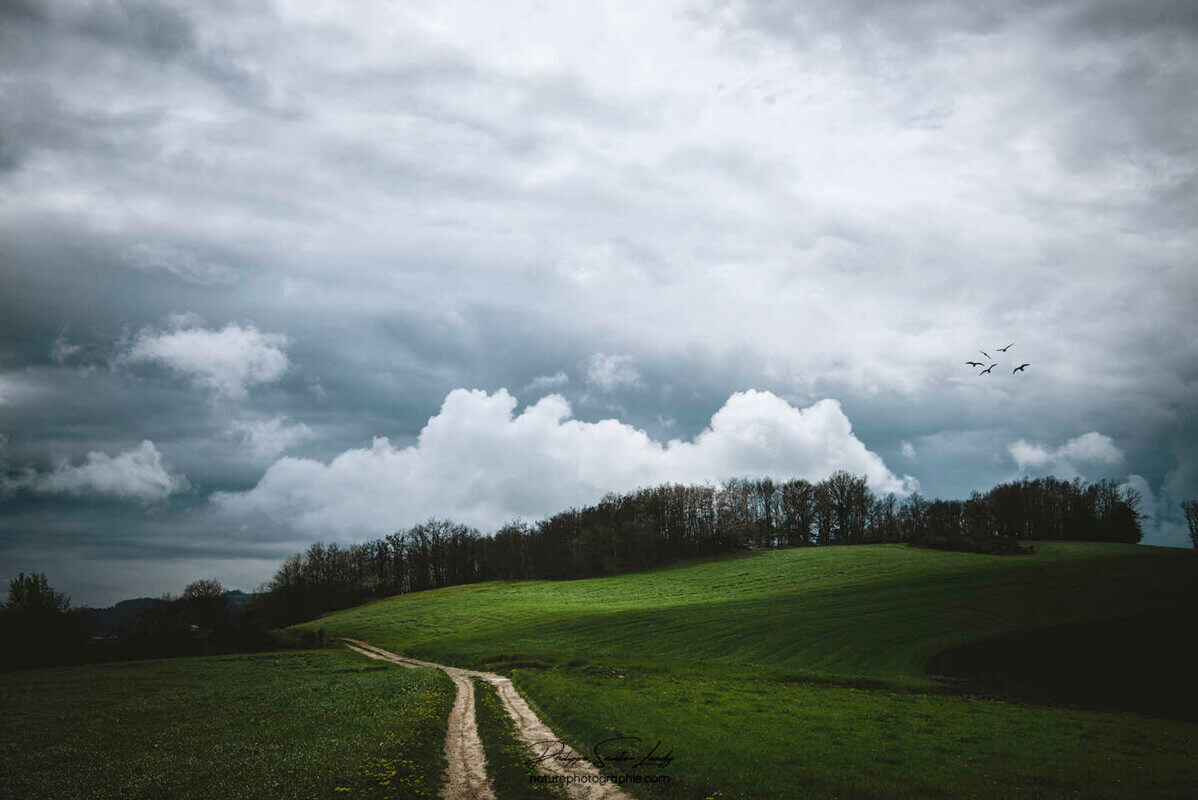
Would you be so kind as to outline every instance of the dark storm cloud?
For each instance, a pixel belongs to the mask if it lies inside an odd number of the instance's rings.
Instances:
[[[1113,0],[1057,0],[1053,2],[1012,2],[981,4],[960,0],[903,0],[894,3],[883,0],[855,0],[833,4],[801,4],[763,0],[719,4],[732,10],[738,22],[797,43],[812,44],[821,37],[834,36],[857,47],[869,41],[916,52],[955,36],[989,37],[1023,25],[1029,34],[1043,33],[1063,44],[1096,40],[1121,40],[1148,35],[1177,40],[1198,35],[1198,13],[1193,4],[1182,0],[1154,0],[1134,5]]]
[[[70,28],[119,49],[131,49],[145,54],[159,61],[164,61],[195,54],[198,50],[194,23],[178,11],[165,5],[145,2],[121,2],[88,5],[67,24]]]
[[[776,0],[749,0],[749,2],[720,4],[733,10],[741,23],[801,45],[812,46],[822,37],[835,36],[855,47],[865,49],[873,42],[914,51],[921,50],[947,37],[960,33],[978,36],[992,34],[1002,29],[1009,20],[1025,14],[1034,3],[979,4],[954,0],[906,0],[899,2],[880,0],[860,0],[831,4],[799,4]]]
[[[967,77],[973,70],[969,52],[1008,43],[1014,52],[1029,50],[1033,58],[987,62],[980,71],[1008,77],[1040,125],[1057,117],[1058,155],[1066,158],[1072,170],[1100,169],[1113,160],[1126,160],[1149,171],[1148,182],[1193,179],[1192,159],[1198,146],[1198,86],[1193,79],[1198,62],[1198,8],[1193,3],[1164,0],[1136,4],[1066,0],[1058,2],[982,4],[949,0],[918,0],[890,3],[871,0],[815,6],[752,1],[730,4],[740,24],[804,50],[831,39],[847,50],[865,72],[902,90],[902,75],[920,75],[956,59]],[[1190,159],[1186,164],[1160,164],[1159,158]]]
[[[1158,0],[1137,4],[1122,3],[1117,0],[1098,0],[1089,2],[1072,2],[1062,4],[1066,11],[1062,16],[1058,30],[1064,37],[1079,31],[1106,37],[1121,38],[1146,34],[1185,37],[1198,37],[1198,7],[1185,0]]]
[[[11,25],[43,22],[46,18],[46,7],[36,0],[0,0],[0,26],[6,27]]]
[[[204,573],[250,588],[280,555],[315,538],[396,524],[404,508],[367,516],[354,462],[379,470],[411,495],[409,507],[452,515],[459,501],[478,520],[514,508],[587,500],[586,491],[482,481],[470,498],[387,471],[405,463],[470,475],[475,453],[499,459],[492,437],[511,436],[522,463],[556,463],[549,440],[595,445],[596,480],[631,481],[629,453],[643,459],[645,480],[671,475],[669,440],[693,444],[737,391],[769,391],[721,416],[727,458],[706,462],[718,478],[767,464],[729,425],[818,431],[817,440],[866,448],[878,486],[915,476],[926,495],[960,496],[1021,474],[1010,445],[1024,441],[1022,469],[1064,463],[1088,432],[1111,439],[1121,461],[1068,463],[1081,475],[1125,480],[1152,491],[1154,540],[1176,542],[1176,500],[1198,493],[1196,259],[1195,10],[1187,3],[718,3],[524,10],[462,5],[357,7],[353,16],[308,4],[8,3],[0,11],[0,427],[0,465],[14,490],[0,504],[0,561],[10,571],[55,567],[85,594],[108,598],[142,571],[170,576],[136,593],[173,589]],[[1030,372],[981,380],[960,363],[970,350],[1014,340]],[[319,501],[302,520],[282,501],[281,479]],[[420,442],[431,418],[453,423],[470,436]],[[263,525],[212,509],[235,509],[277,512]],[[787,409],[807,409],[832,397],[842,417],[821,406],[806,423]],[[320,528],[344,515],[358,527]]]
[[[0,170],[14,170],[32,151],[86,151],[94,158],[111,159],[134,156],[140,148],[142,132],[158,123],[162,116],[153,110],[103,114],[74,109],[65,104],[50,84],[31,82],[27,84],[0,85],[0,99],[6,111],[0,121]]]
[[[262,88],[251,74],[219,47],[206,46],[199,38],[195,21],[186,13],[186,5],[128,0],[74,4],[52,3],[32,11],[19,0],[0,12],[13,22],[3,33],[11,54],[5,61],[41,60],[82,48],[85,55],[117,54],[132,59],[144,58],[159,65],[177,64],[191,70],[225,89],[231,97],[248,101],[261,99]],[[18,36],[39,43],[40,47],[18,46]],[[99,49],[86,49],[87,42],[93,43]]]

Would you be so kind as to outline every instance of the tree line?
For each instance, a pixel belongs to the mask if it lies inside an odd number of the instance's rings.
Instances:
[[[272,579],[253,596],[228,591],[212,578],[193,581],[180,595],[126,601],[106,610],[71,608],[70,598],[51,589],[44,574],[21,575],[10,582],[8,600],[0,606],[0,669],[67,663],[310,646],[319,643],[320,633],[271,630],[330,611],[397,594],[486,580],[559,579],[614,574],[738,550],[891,542],[990,553],[1030,552],[1029,540],[1094,540],[1135,543],[1141,539],[1139,494],[1112,481],[1064,481],[1050,477],[1004,483],[964,500],[928,500],[916,493],[901,499],[892,494],[876,496],[862,477],[841,471],[816,484],[805,480],[733,479],[720,486],[671,484],[606,495],[596,504],[564,511],[532,523],[516,520],[489,535],[449,520],[431,520],[381,538],[347,546],[317,543],[285,560]],[[1182,502],[1192,544],[1198,548],[1198,499]]]
[[[992,553],[1027,552],[1025,541],[1077,539],[1135,543],[1142,537],[1139,493],[1107,479],[1091,483],[1046,477],[999,484],[985,494],[975,492],[966,500],[929,500],[916,493],[900,499],[893,493],[877,496],[863,477],[839,470],[821,481],[738,478],[718,486],[669,484],[622,493],[609,493],[594,505],[566,510],[534,522],[512,521],[490,535],[449,520],[430,520],[377,539],[347,546],[317,543],[287,559],[260,593],[259,608],[272,625],[290,624],[376,598],[486,580],[561,579],[617,574],[735,550],[893,542]]]
[[[318,643],[319,634],[271,631],[253,603],[235,604],[231,597],[245,598],[244,593],[227,591],[216,579],[200,579],[188,584],[180,595],[126,601],[110,609],[72,608],[70,597],[51,588],[44,573],[20,574],[10,581],[8,598],[0,607],[0,670],[27,668],[66,664],[253,651],[309,646]],[[137,610],[128,614],[109,614],[129,604]]]

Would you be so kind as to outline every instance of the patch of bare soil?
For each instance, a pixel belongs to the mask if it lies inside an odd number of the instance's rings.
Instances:
[[[1198,613],[1172,610],[1121,619],[1056,626],[957,646],[934,655],[925,665],[925,672],[935,679],[974,694],[1020,702],[1140,714],[1191,721],[1198,720],[1198,689],[1193,670],[1198,650],[1193,634],[1198,628]]]

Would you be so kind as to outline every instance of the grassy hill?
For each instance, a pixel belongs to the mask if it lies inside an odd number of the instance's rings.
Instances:
[[[986,556],[883,545],[758,552],[603,579],[462,586],[393,598],[327,616],[306,625],[442,662],[489,668],[510,675],[541,716],[573,746],[591,757],[598,742],[610,776],[668,777],[668,782],[624,785],[634,797],[726,800],[886,798],[1188,798],[1198,781],[1198,723],[1159,716],[1064,707],[1053,697],[1007,702],[962,693],[923,674],[925,661],[952,652],[1035,665],[1066,663],[1070,641],[1081,641],[1089,655],[1070,666],[1093,677],[1110,654],[1123,682],[1186,694],[1173,680],[1192,682],[1193,656],[1162,645],[1192,642],[1198,595],[1198,553],[1120,544],[1041,543],[1033,556]],[[435,797],[444,765],[442,745],[453,687],[443,673],[387,666],[342,649],[114,663],[0,674],[0,703],[7,715],[0,736],[0,797]],[[500,800],[553,794],[541,787],[529,795],[520,752],[498,709],[498,699],[482,688],[479,716]],[[635,765],[655,744],[669,764]],[[633,761],[610,760],[626,747]]]
[[[1198,553],[1127,545],[1041,542],[1033,556],[990,556],[881,545],[759,552],[618,577],[560,582],[489,583],[395,597],[326,616],[307,626],[365,639],[384,647],[446,663],[506,671],[555,728],[581,751],[612,735],[633,735],[675,751],[670,786],[629,790],[645,797],[1183,797],[1197,778],[1198,725],[1142,716],[1020,705],[948,693],[922,672],[927,658],[955,644],[1056,626],[1195,608],[1198,597]]]
[[[386,648],[465,666],[494,666],[505,662],[683,669],[700,664],[704,671],[750,668],[785,675],[816,675],[877,679],[918,686],[929,684],[921,666],[934,652],[967,640],[1066,623],[1118,617],[1183,606],[1198,599],[1198,552],[1118,544],[1041,542],[1032,556],[990,556],[885,545],[793,549],[753,553],[614,577],[555,582],[484,583],[394,597],[323,617],[306,626],[363,638]]]

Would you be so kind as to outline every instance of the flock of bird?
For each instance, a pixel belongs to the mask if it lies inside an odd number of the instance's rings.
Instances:
[[[983,370],[978,375],[984,375],[989,374],[997,364],[991,356],[985,351],[979,350],[979,352],[992,362]],[[1023,371],[1031,364],[1025,363],[1013,369],[1012,374]],[[980,367],[985,366],[985,362],[967,361],[965,363],[972,367]],[[1013,342],[1002,348],[997,348],[996,352],[1006,353],[1015,343]]]

